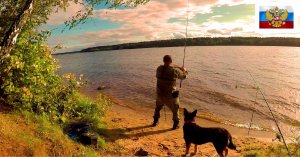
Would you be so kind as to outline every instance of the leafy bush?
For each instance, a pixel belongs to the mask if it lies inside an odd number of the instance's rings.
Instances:
[[[64,115],[61,116],[66,117],[71,120],[68,122],[75,122],[75,123],[79,122],[87,124],[89,124],[96,129],[101,121],[101,116],[102,118],[105,114],[108,108],[111,104],[111,100],[105,96],[103,95],[98,95],[96,103],[95,103],[87,97],[84,96],[79,94],[80,93],[75,93],[69,100],[66,110]]]
[[[63,97],[67,94],[64,86],[60,86],[63,81],[55,72],[58,68],[55,60],[51,55],[52,50],[44,43],[50,32],[34,33],[30,31],[24,31],[20,36],[18,42],[10,55],[3,58],[1,58],[3,67],[0,71],[2,83],[0,90],[2,100],[18,109],[31,111],[38,113],[48,112],[49,113],[57,109],[65,99]]]
[[[61,77],[55,73],[59,67],[56,61],[51,54],[53,50],[49,48],[45,42],[50,34],[48,31],[34,32],[30,29],[27,29],[30,31],[23,31],[20,35],[18,41],[11,54],[1,59],[3,67],[0,70],[0,82],[2,83],[0,89],[0,100],[1,100],[18,110],[31,112],[43,115],[49,115],[52,119],[64,122],[69,119],[76,120],[88,121],[91,123],[99,123],[100,119],[104,114],[105,110],[110,103],[110,100],[105,97],[100,95],[96,103],[85,97],[81,96],[78,92],[78,88],[84,85],[84,82],[81,75],[78,79],[74,74],[66,74]]]

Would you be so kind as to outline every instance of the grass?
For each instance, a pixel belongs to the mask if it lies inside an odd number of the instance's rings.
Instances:
[[[284,145],[280,144],[276,143],[278,144],[271,144],[263,146],[258,144],[252,144],[247,146],[240,150],[240,151],[243,156],[250,157],[287,157],[289,156],[287,151]],[[294,144],[289,144],[288,146],[290,153],[291,157],[299,157],[300,155],[300,143],[292,143]]]
[[[0,147],[0,156],[99,156],[96,150],[90,147],[84,146],[76,142],[69,139],[66,134],[64,134],[62,127],[58,124],[52,121],[46,116],[38,115],[28,112],[14,112],[10,113],[0,113],[0,140],[1,138]],[[105,148],[105,141],[99,138],[98,143],[101,148]]]
[[[0,114],[0,126],[2,126],[0,132],[1,139],[7,142],[0,144],[2,149],[5,149],[0,152],[1,157],[2,156],[41,156],[97,156],[97,153],[89,147],[85,147],[69,139],[63,132],[61,128],[58,124],[52,122],[45,116],[40,116],[27,112],[23,112],[19,113],[15,112],[16,113]]]
[[[241,150],[241,154],[244,156],[248,156],[251,157],[249,156],[258,157],[263,157],[263,154],[260,152],[265,149],[262,147],[263,146],[253,144],[251,145],[249,145],[245,147]]]
[[[96,102],[95,102],[87,97],[78,93],[73,96],[77,99],[69,99],[74,102],[70,102],[71,105],[68,109],[75,115],[67,117],[61,114],[60,119],[55,118],[50,114],[45,113],[37,114],[27,111],[12,110],[8,108],[0,103],[0,156],[90,156],[99,156],[100,151],[106,148],[105,140],[98,135],[96,131],[100,128],[105,128],[102,119],[111,103],[110,99],[102,95],[98,95]],[[74,123],[83,123],[91,125],[91,132],[97,136],[97,147],[91,146],[84,146],[77,142],[68,138],[65,132],[64,132],[68,125]]]

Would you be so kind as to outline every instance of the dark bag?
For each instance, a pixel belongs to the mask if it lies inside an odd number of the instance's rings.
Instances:
[[[179,91],[177,90],[172,92],[172,97],[174,98],[178,98],[179,96]]]

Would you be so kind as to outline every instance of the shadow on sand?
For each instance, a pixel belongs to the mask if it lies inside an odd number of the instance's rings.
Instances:
[[[150,125],[143,125],[145,126],[140,126],[128,128],[121,128],[111,129],[101,128],[96,131],[99,133],[99,134],[104,136],[107,141],[109,141],[113,142],[119,139],[136,139],[136,140],[141,137],[157,134],[161,134],[172,130],[171,128],[169,129],[156,130],[142,131],[138,133],[133,133],[131,134],[126,132],[128,132],[137,130],[141,130],[153,127]]]

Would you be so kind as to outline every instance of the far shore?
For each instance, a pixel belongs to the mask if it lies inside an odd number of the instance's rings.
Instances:
[[[188,38],[187,40],[183,39],[158,40],[156,41],[148,41],[132,43],[126,43],[113,45],[101,46],[91,47],[87,48],[77,51],[57,53],[53,55],[60,55],[78,53],[85,53],[99,51],[104,51],[119,50],[128,49],[151,48],[173,47],[192,46],[273,46],[296,47],[300,47],[300,38],[294,38],[272,37],[265,38],[255,37],[217,37],[213,38],[207,37],[201,37],[197,38]]]

